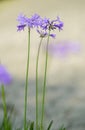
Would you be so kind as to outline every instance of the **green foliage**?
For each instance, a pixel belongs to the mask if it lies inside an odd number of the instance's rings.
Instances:
[[[51,127],[53,123],[53,119],[48,126],[47,130],[51,130]]]
[[[12,130],[12,123],[10,119],[10,116],[8,116],[7,119],[7,130]],[[5,119],[4,117],[0,125],[0,130],[5,130]]]
[[[8,127],[7,130],[23,130],[24,123],[22,124],[21,122],[22,126],[18,128],[14,128],[14,124],[12,123],[14,123],[11,117],[12,112],[11,114],[10,112],[10,117],[9,115],[7,119],[8,123]],[[34,123],[34,121],[30,121],[26,122],[26,130],[35,130]],[[4,123],[4,117],[2,121],[0,124],[0,130],[5,130],[5,124],[4,126],[5,121]],[[49,124],[47,129],[43,129],[46,130],[52,130],[53,119]],[[57,130],[65,130],[67,129],[63,126],[62,126]],[[39,125],[38,130],[41,130],[40,126]]]
[[[63,125],[58,129],[61,130],[66,130],[66,129]]]

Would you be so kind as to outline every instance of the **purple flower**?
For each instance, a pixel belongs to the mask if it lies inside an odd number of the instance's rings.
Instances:
[[[1,84],[5,85],[9,85],[12,81],[12,77],[11,76],[3,65],[0,64],[0,85],[3,85]]]
[[[40,37],[44,38],[45,37],[49,34],[44,30],[41,30],[37,29],[38,34],[39,32]]]
[[[44,38],[49,35],[47,32],[48,31],[42,30],[37,29],[38,34],[39,32],[40,37]],[[56,36],[56,34],[50,34],[50,37],[55,38]]]
[[[17,19],[19,23],[18,27],[17,25],[17,30],[19,31],[24,30],[25,26],[26,27],[30,28],[37,27],[39,26],[40,16],[38,14],[34,14],[31,18],[29,18],[21,14],[20,14]]]
[[[55,20],[51,20],[48,18],[42,18],[37,14],[35,14],[29,18],[21,14],[20,14],[17,19],[19,23],[17,27],[18,32],[19,31],[24,30],[25,27],[32,28],[36,27],[39,31],[39,29],[47,31],[49,30],[53,30],[58,28],[60,32],[60,30],[62,30],[64,24],[63,23],[58,16]],[[54,38],[55,36],[55,34],[50,34],[50,36]],[[47,35],[45,31],[44,37],[45,36]]]
[[[76,42],[63,41],[61,42],[60,42],[56,44],[49,44],[49,49],[48,47],[49,54],[55,55],[56,57],[56,55],[59,56],[64,57],[70,54],[76,53],[80,51],[80,44]]]
[[[57,19],[52,21],[54,23],[54,27],[59,29],[59,31],[62,30],[62,29],[64,25],[64,24],[57,15]]]
[[[20,14],[17,19],[17,20],[19,23],[18,27],[17,25],[17,30],[19,31],[24,30],[25,26],[29,25],[28,24],[29,19],[25,16],[21,14]]]
[[[41,18],[38,14],[34,14],[30,19],[31,24],[35,27],[38,27],[40,24]]]
[[[50,34],[50,37],[55,38],[56,36],[56,34]]]
[[[64,24],[63,23],[58,16],[56,19],[51,21],[50,19],[46,18],[42,19],[41,24],[42,25],[40,25],[42,29],[47,30],[53,30],[58,28],[60,32],[61,29],[62,30]]]
[[[17,28],[18,28],[17,31],[19,31],[24,30],[24,29],[26,25],[18,25]]]

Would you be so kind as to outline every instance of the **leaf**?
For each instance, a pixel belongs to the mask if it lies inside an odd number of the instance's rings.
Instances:
[[[32,122],[31,121],[30,128],[29,130],[34,130],[34,122]]]
[[[50,129],[53,123],[53,120],[52,120],[49,125],[47,129],[47,130],[51,130]]]
[[[58,129],[61,130],[66,130],[66,129],[63,125]]]

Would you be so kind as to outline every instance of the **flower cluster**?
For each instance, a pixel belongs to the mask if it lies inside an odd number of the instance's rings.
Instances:
[[[45,102],[46,86],[47,69],[48,59],[48,49],[49,41],[49,37],[55,38],[56,35],[51,32],[55,30],[56,29],[60,30],[59,31],[63,29],[63,23],[58,16],[56,19],[52,20],[51,20],[48,18],[45,17],[43,18],[39,16],[41,15],[35,14],[29,18],[21,14],[20,14],[17,19],[19,23],[18,27],[17,25],[18,31],[24,30],[25,27],[29,28],[28,29],[28,52],[26,72],[26,76],[25,93],[25,102],[24,119],[24,130],[26,130],[26,124],[27,102],[27,95],[28,91],[27,93],[28,87],[28,77],[30,56],[30,30],[34,27],[40,36],[41,37],[40,42],[38,48],[36,62],[36,130],[41,129],[44,130],[44,114]],[[38,71],[40,51],[42,42],[42,38],[45,38],[43,37],[47,37],[46,51],[47,51],[45,59],[45,67],[43,80],[42,93],[41,111],[41,118],[40,125],[39,124],[39,117],[38,113],[39,115],[39,109],[38,111],[39,105],[39,101],[38,103],[39,95],[38,88],[39,86],[39,78]],[[52,120],[50,124],[49,124],[48,128],[49,130],[52,124]],[[38,128],[40,127],[40,129]]]
[[[63,24],[63,23],[58,16],[55,20],[51,20],[46,18],[42,19],[42,21],[41,25],[42,29],[47,30],[53,30],[57,28],[60,30],[62,30]]]
[[[59,31],[63,29],[63,25],[64,25],[62,21],[61,21],[59,17],[58,17],[54,20],[50,20],[50,19],[45,17],[45,18],[40,17],[40,15],[36,14],[35,14],[29,18],[21,14],[19,15],[17,21],[18,19],[19,25],[17,27],[18,32],[19,31],[24,30],[25,27],[32,28],[36,28],[37,32],[39,33],[40,37],[45,37],[49,35],[48,31],[54,30],[55,29],[59,29]],[[56,35],[54,34],[50,34],[51,37],[55,38]]]
[[[19,25],[17,26],[18,30],[18,31],[25,30],[23,29],[27,26],[29,28],[38,27],[39,25],[40,16],[38,14],[34,14],[31,18],[29,18],[21,14],[19,15],[17,21],[18,19]]]

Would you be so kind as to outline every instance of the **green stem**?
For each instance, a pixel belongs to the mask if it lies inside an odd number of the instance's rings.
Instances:
[[[47,73],[47,69],[48,55],[48,47],[50,34],[50,30],[49,29],[49,34],[48,35],[46,49],[46,53],[45,66],[44,78],[43,89],[42,103],[42,111],[41,115],[42,113],[41,118],[41,130],[43,130],[43,126],[44,114],[45,100],[46,86],[46,81]]]
[[[40,50],[43,37],[42,39],[41,37],[40,43],[38,49],[36,63],[36,130],[38,130],[38,66],[39,58]]]
[[[28,89],[28,80],[29,68],[29,64],[30,50],[30,28],[28,28],[28,50],[27,63],[26,72],[26,76],[25,89],[25,102],[24,115],[24,130],[26,130],[27,129],[26,122],[27,108],[27,97],[28,91],[27,93]]]
[[[5,130],[7,130],[8,126],[7,118],[7,114],[6,101],[5,94],[4,85],[2,85],[1,89],[2,87],[2,97],[3,103],[4,115],[4,120],[5,122],[4,121],[5,125]]]

